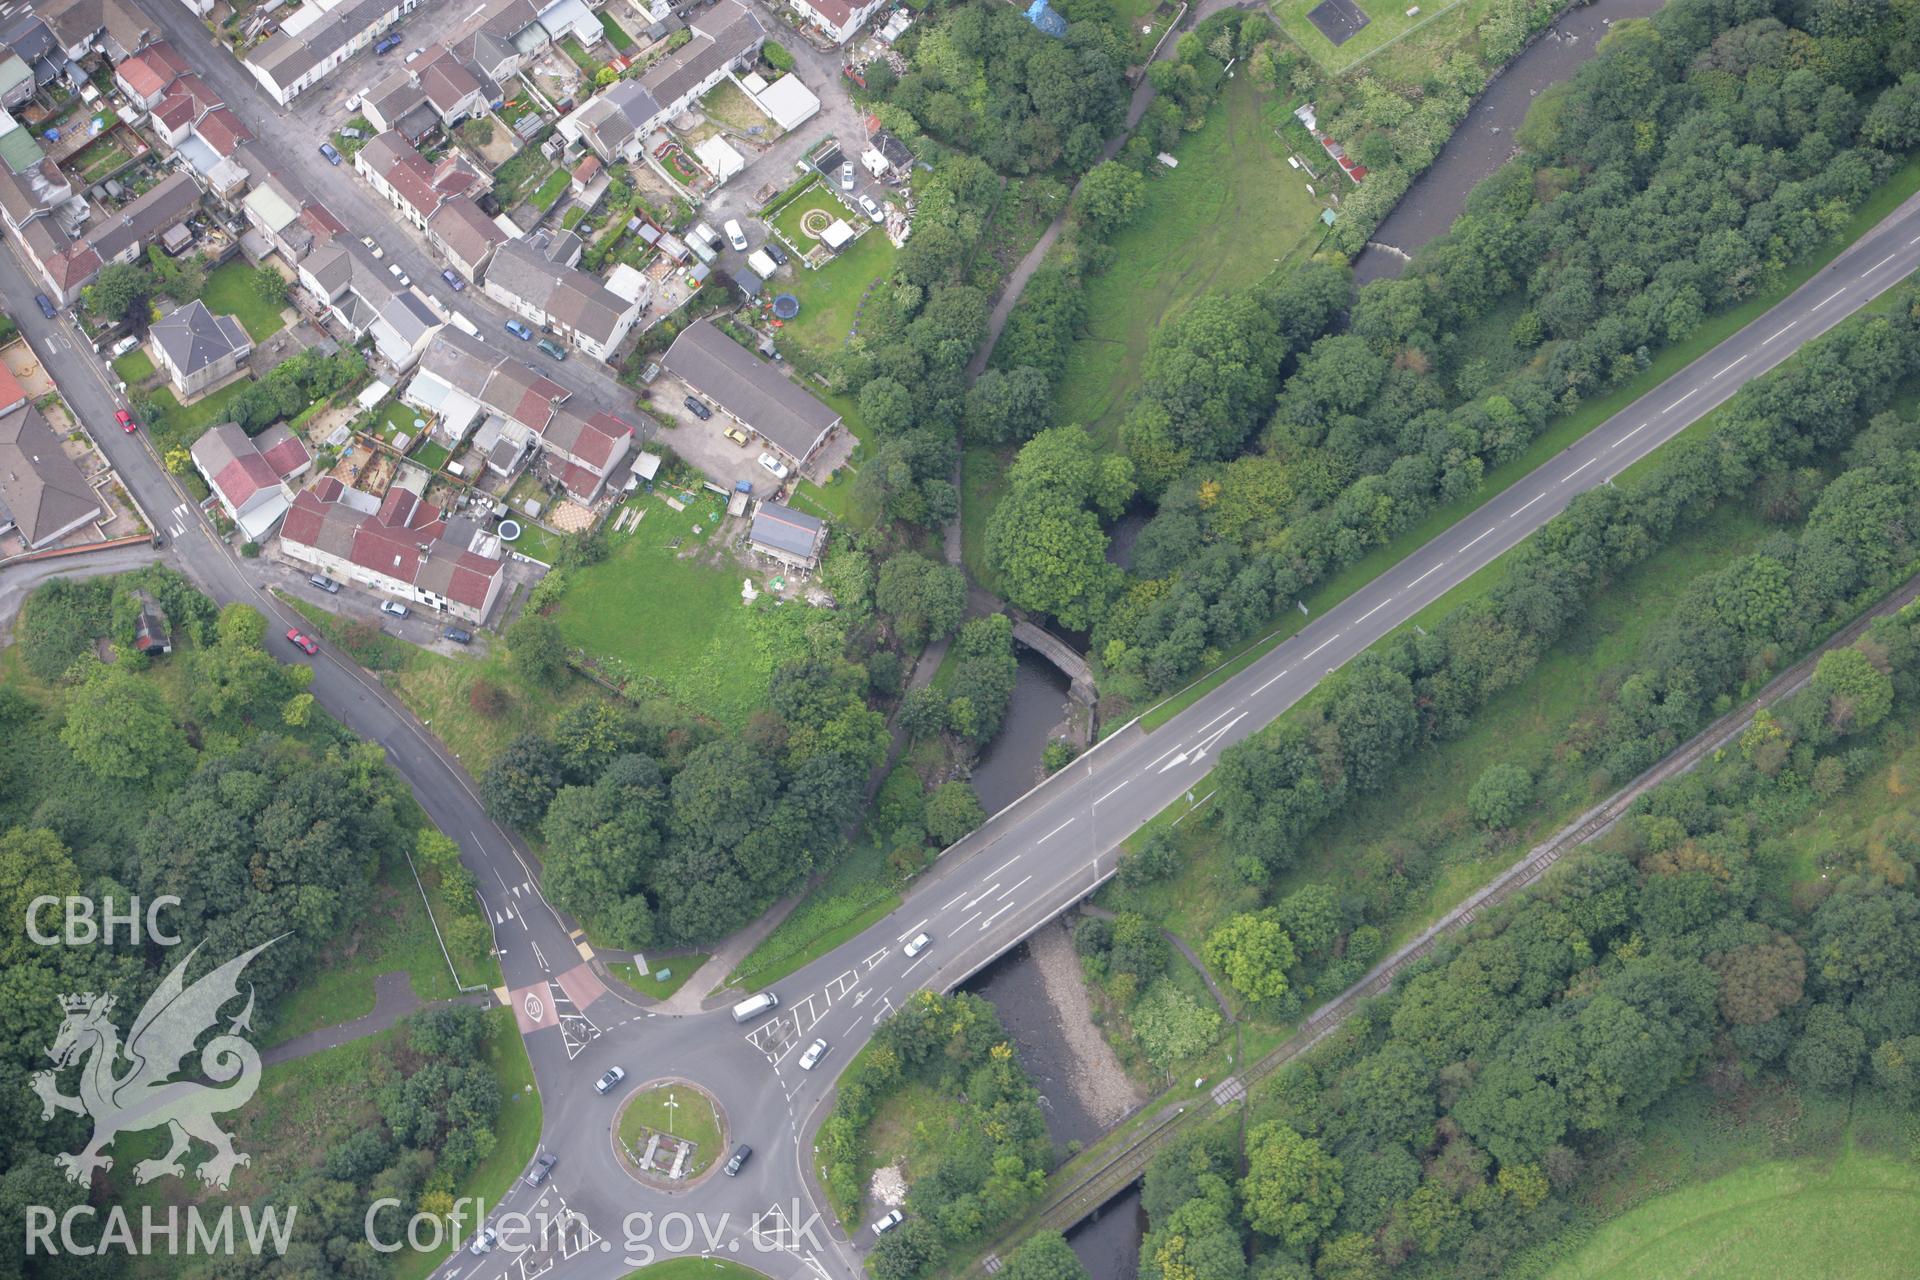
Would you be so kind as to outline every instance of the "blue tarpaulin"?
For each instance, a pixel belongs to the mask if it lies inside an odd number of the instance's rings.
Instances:
[[[1066,19],[1051,8],[1047,0],[1035,0],[1025,14],[1028,19],[1041,33],[1057,38],[1065,35],[1068,25]]]

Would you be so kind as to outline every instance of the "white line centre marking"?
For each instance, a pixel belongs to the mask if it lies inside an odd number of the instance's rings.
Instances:
[[[1783,335],[1797,324],[1797,321],[1789,321],[1786,325],[1767,338],[1763,340],[1762,345],[1766,345]]]
[[[996,876],[1014,863],[1018,861],[1021,855],[1017,854],[989,873],[989,875]]]
[[[1038,840],[1035,845],[1043,844],[1053,836],[1057,834],[1073,823],[1076,819],[1070,818]]]
[[[1673,402],[1666,407],[1662,412],[1670,412],[1697,392],[1698,388],[1689,391]]]

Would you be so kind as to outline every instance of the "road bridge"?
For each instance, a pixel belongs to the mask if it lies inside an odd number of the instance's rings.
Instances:
[[[1016,616],[1013,626],[1012,640],[1044,657],[1069,678],[1073,699],[1091,707],[1097,700],[1097,691],[1089,661],[1066,641],[1027,619]]]

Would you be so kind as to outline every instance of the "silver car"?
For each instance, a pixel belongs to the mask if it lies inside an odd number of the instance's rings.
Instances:
[[[858,198],[858,203],[861,208],[870,218],[876,224],[884,221],[884,214],[880,205],[868,194],[862,193]]]

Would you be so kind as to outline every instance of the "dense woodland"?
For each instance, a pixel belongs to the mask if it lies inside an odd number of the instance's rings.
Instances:
[[[1837,851],[1824,877],[1789,882],[1798,851],[1780,836],[1880,760],[1877,729],[1920,704],[1920,613],[1910,608],[1822,659],[1814,684],[1762,716],[1733,749],[1646,796],[1617,831],[1442,947],[1356,1015],[1335,1039],[1283,1074],[1253,1104],[1240,1174],[1235,1129],[1224,1126],[1170,1148],[1150,1166],[1144,1198],[1152,1227],[1142,1249],[1141,1274],[1151,1280],[1497,1276],[1520,1249],[1538,1256],[1571,1222],[1587,1162],[1598,1145],[1635,1132],[1649,1106],[1706,1070],[1735,1089],[1744,1081],[1826,1094],[1871,1088],[1896,1107],[1913,1103],[1920,1038],[1920,916],[1911,815],[1895,815],[1859,847]]]
[[[820,580],[838,604],[833,610],[762,604],[753,616],[769,652],[779,655],[767,704],[735,733],[660,700],[593,699],[560,715],[548,731],[514,737],[480,778],[490,812],[541,840],[545,890],[555,903],[588,923],[601,943],[623,949],[710,942],[751,921],[773,901],[840,857],[861,810],[869,774],[885,757],[889,739],[883,709],[901,696],[905,662],[922,644],[957,634],[955,676],[942,691],[925,690],[902,711],[923,733],[956,725],[979,742],[996,732],[1015,683],[1010,626],[1004,617],[962,624],[965,583],[958,570],[917,555],[894,556],[878,568],[869,552],[853,546],[831,554]],[[907,875],[978,820],[979,805],[965,783],[950,783],[922,801],[915,778],[909,815],[888,825],[895,868]],[[514,664],[535,687],[558,687],[570,678],[564,644],[552,622],[534,613],[513,624],[506,636]]]
[[[8,1031],[0,1062],[0,1131],[6,1172],[0,1176],[0,1216],[18,1241],[26,1203],[64,1207],[86,1197],[47,1156],[83,1146],[91,1120],[62,1112],[45,1121],[26,1077],[43,1067],[61,1020],[60,995],[78,991],[111,992],[121,1009],[138,1010],[166,972],[198,944],[206,948],[190,978],[270,938],[285,935],[248,966],[255,1029],[271,1030],[276,1006],[366,911],[376,876],[415,847],[451,845],[426,828],[378,744],[359,741],[313,706],[309,667],[282,665],[265,650],[263,616],[243,604],[218,610],[174,572],[157,566],[117,578],[52,581],[27,598],[15,627],[21,676],[0,687],[0,729],[9,744],[9,768],[0,770],[0,878],[14,925],[0,945]],[[423,1020],[409,1032],[410,1050],[383,1059],[379,1122],[335,1150],[323,1166],[289,1171],[275,1198],[305,1203],[288,1274],[373,1275],[384,1262],[348,1248],[374,1195],[394,1194],[410,1205],[436,1188],[443,1193],[491,1150],[499,1097],[492,1073],[478,1066],[479,1016],[464,1008]],[[182,901],[161,923],[183,939],[180,947],[33,944],[23,931],[28,901],[41,894],[149,902],[168,893]],[[130,647],[141,592],[163,606],[174,628],[176,652],[150,660]],[[59,1258],[35,1260],[34,1275],[108,1274],[111,1265]],[[19,1251],[8,1251],[5,1274],[25,1274]]]
[[[1155,508],[1124,582],[1106,565],[1096,519],[1059,500],[1031,537],[1011,526],[991,551],[1014,602],[1090,629],[1110,690],[1131,697],[1165,692],[1271,619],[1304,591],[1415,524],[1438,504],[1472,496],[1487,470],[1515,457],[1558,415],[1638,374],[1663,346],[1686,338],[1710,315],[1755,294],[1831,237],[1916,138],[1919,48],[1903,11],[1856,6],[1679,0],[1645,22],[1622,24],[1571,82],[1544,95],[1519,135],[1522,154],[1479,188],[1452,232],[1423,251],[1400,279],[1370,284],[1342,317],[1337,281],[1327,308],[1301,306],[1333,269],[1316,265],[1241,293],[1204,297],[1154,334],[1141,393],[1121,429],[1135,484]],[[1075,326],[1071,262],[1037,276],[995,358],[1010,378],[1019,368],[1056,371]]]

